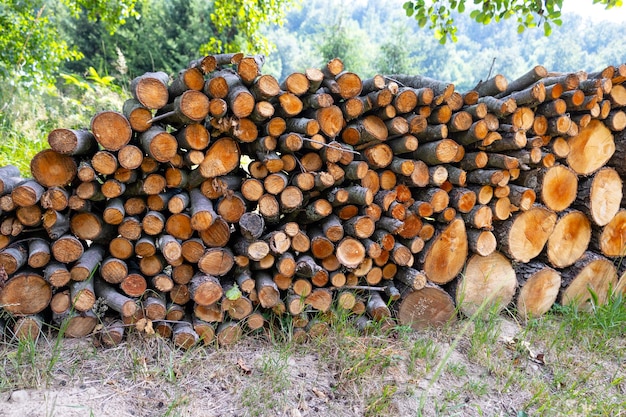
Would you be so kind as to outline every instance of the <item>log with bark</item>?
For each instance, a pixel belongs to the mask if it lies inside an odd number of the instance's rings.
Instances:
[[[238,341],[244,331],[277,324],[270,318],[290,314],[300,336],[327,332],[327,324],[311,317],[312,310],[330,314],[336,307],[360,315],[364,329],[370,320],[385,322],[392,316],[415,329],[453,321],[456,309],[468,316],[512,302],[519,281],[516,309],[523,320],[544,314],[556,300],[562,276],[564,290],[559,301],[585,304],[591,287],[601,303],[609,285],[618,286],[614,264],[625,254],[623,196],[626,114],[625,76],[605,73],[586,78],[584,73],[557,74],[538,66],[512,81],[499,74],[461,95],[452,84],[417,75],[377,76],[364,81],[335,58],[320,69],[310,69],[279,80],[262,72],[263,57],[228,54],[203,57],[171,77],[162,72],[147,73],[132,80],[129,99],[120,111],[109,110],[96,113],[87,129],[54,129],[47,135],[50,148],[37,153],[31,161],[31,177],[23,177],[15,167],[0,167],[0,306],[26,323],[34,314],[70,322],[71,337],[90,333],[99,319],[106,323],[99,342],[117,345],[123,333],[114,319],[133,324],[141,317],[154,321],[156,332],[184,350],[198,342],[228,344]],[[95,317],[97,297],[110,307],[106,317]]]

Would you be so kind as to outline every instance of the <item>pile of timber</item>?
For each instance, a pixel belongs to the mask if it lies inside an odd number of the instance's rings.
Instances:
[[[603,303],[610,289],[624,291],[626,280],[619,266],[625,249],[626,223],[622,189],[626,170],[626,64],[593,73],[551,73],[539,65],[512,82],[500,74],[461,94],[452,84],[417,75],[388,75],[362,79],[336,58],[322,68],[291,74],[283,82],[261,72],[263,57],[233,54],[206,56],[171,78],[163,72],[147,73],[131,81],[132,98],[125,102],[122,111],[103,111],[94,115],[89,129],[54,129],[48,136],[50,148],[37,153],[31,162],[31,178],[23,178],[14,166],[0,167],[0,304],[4,311],[2,323],[16,336],[37,335],[44,323],[60,328],[67,337],[82,337],[96,331],[105,345],[118,343],[129,326],[156,332],[184,349],[198,342],[230,344],[243,334],[288,319],[291,336],[298,339],[326,331],[325,313],[349,312],[363,329],[373,321],[396,320],[417,329],[454,320],[457,309],[468,316],[494,305],[502,307],[514,303],[521,318],[543,315],[556,301],[586,307],[592,295]]]

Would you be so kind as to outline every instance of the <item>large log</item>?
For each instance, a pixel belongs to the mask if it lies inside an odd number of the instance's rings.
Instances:
[[[0,291],[0,303],[5,311],[15,315],[22,316],[37,314],[44,310],[49,304],[52,297],[52,290],[50,285],[42,276],[35,272],[24,271],[16,274],[4,282]]]
[[[552,211],[542,206],[536,205],[536,206],[515,216],[511,219],[503,222],[496,225],[495,234],[502,247],[502,251],[504,252],[515,261],[523,262],[527,262],[539,255],[553,231],[557,220],[557,215]]]
[[[403,295],[400,301],[396,305],[396,313],[400,324],[407,325],[416,330],[421,330],[433,326],[442,326],[455,320],[456,314],[455,304],[452,298],[446,291],[435,285],[430,284],[419,290],[406,291]]]
[[[474,254],[468,261],[465,270],[456,283],[455,298],[459,310],[468,317],[478,314],[484,316],[493,309],[500,311],[508,305],[513,298],[518,284],[515,272],[509,260],[498,252],[494,252],[486,257]]]
[[[556,300],[561,286],[561,276],[559,272],[539,262],[525,263],[518,263],[513,266],[520,285],[520,289],[516,303],[517,312],[522,318],[526,320],[539,317],[547,312],[552,306]]]
[[[562,270],[562,285],[564,288],[560,295],[560,302],[564,305],[572,305],[581,310],[590,311],[594,308],[593,304],[595,299],[600,306],[605,303],[609,294],[609,287],[615,288],[617,281],[617,273],[615,267],[611,261],[604,257],[593,252],[588,251],[570,267]]]

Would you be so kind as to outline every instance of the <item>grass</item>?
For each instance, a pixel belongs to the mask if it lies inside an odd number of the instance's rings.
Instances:
[[[402,326],[375,328],[365,335],[360,332],[350,315],[338,313],[317,318],[329,321],[331,331],[303,344],[290,340],[279,330],[250,334],[236,345],[228,348],[198,346],[186,351],[176,350],[169,341],[132,330],[120,346],[109,349],[96,349],[88,339],[75,340],[59,337],[58,330],[47,330],[34,340],[5,341],[0,346],[0,391],[7,392],[22,389],[40,389],[46,392],[49,415],[68,415],[63,393],[78,386],[87,393],[76,405],[85,414],[102,415],[102,402],[115,404],[121,411],[140,408],[158,416],[219,415],[268,416],[273,415],[346,415],[385,416],[391,415],[456,416],[560,415],[619,416],[626,410],[626,307],[623,297],[612,297],[608,303],[589,313],[557,305],[547,314],[523,324],[516,321],[514,313],[486,314],[480,319],[462,319],[441,329],[413,332]]]

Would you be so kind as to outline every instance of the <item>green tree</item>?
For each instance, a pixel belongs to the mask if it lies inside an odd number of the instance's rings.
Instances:
[[[78,61],[67,62],[63,68],[69,72],[83,74],[92,66],[101,74],[113,74],[131,79],[146,72],[158,70],[173,73],[187,66],[188,62],[200,56],[199,48],[214,34],[207,23],[210,11],[205,0],[150,0],[137,3],[137,10],[141,15],[141,19],[131,19],[113,34],[109,33],[103,22],[90,20],[84,11],[77,19],[64,19],[62,25],[64,36],[69,39],[73,39],[74,45],[81,51],[85,51],[85,57]]]
[[[552,33],[553,25],[561,26],[561,13],[563,0],[474,0],[470,16],[475,22],[485,24],[515,17],[517,21],[517,30],[520,34],[527,28],[542,26],[546,37]],[[421,28],[427,26],[434,31],[435,36],[441,43],[445,43],[447,39],[457,41],[457,27],[452,12],[457,12],[462,14],[466,12],[466,0],[410,0],[405,2],[403,6],[408,16],[414,16]],[[604,5],[608,9],[622,6],[623,0],[593,0],[594,4]]]
[[[417,67],[419,59],[411,55],[410,47],[403,41],[405,36],[405,28],[395,25],[393,26],[391,35],[381,44],[379,50],[375,64],[376,71],[382,74],[402,74],[415,73],[419,72]]]
[[[350,19],[345,19],[341,18],[337,23],[325,26],[318,44],[318,51],[323,61],[327,62],[332,59],[339,57],[343,61],[345,69],[363,75],[368,75],[371,71],[368,67],[369,60],[363,45],[368,43],[368,37],[366,32],[359,27],[358,23]]]
[[[67,41],[58,36],[56,16],[52,11],[56,2],[44,0],[3,0],[0,7],[0,77],[15,83],[30,83],[46,81],[51,82],[60,65],[65,61],[80,59],[83,55],[79,50],[69,45]],[[73,14],[85,11],[91,19],[103,21],[110,32],[114,32],[127,18],[134,15],[135,0],[62,0],[62,4]]]

